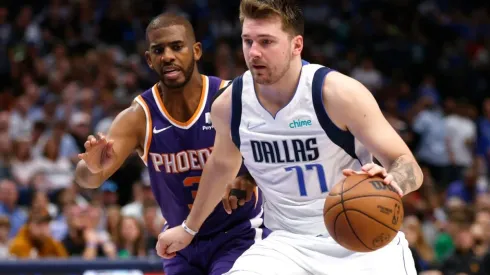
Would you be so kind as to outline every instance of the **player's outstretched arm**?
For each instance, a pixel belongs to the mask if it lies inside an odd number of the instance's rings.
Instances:
[[[423,179],[423,174],[411,151],[402,139],[385,118],[382,113],[374,97],[361,83],[354,79],[337,72],[331,72],[326,77],[323,88],[323,94],[324,104],[327,111],[333,122],[341,129],[350,131],[380,162],[387,170],[388,174],[384,175],[386,180],[392,180],[397,184],[403,195],[416,190],[421,186]]]
[[[106,137],[100,133],[96,136],[89,136],[85,144],[86,151],[79,155],[80,160],[77,165],[75,175],[75,180],[81,187],[88,188],[97,188],[117,170],[135,149],[142,150],[141,146],[144,142],[146,127],[146,119],[144,111],[140,105],[135,101],[131,106],[120,113],[114,120]]]
[[[214,102],[212,107],[211,114],[212,123],[216,131],[215,141],[212,153],[206,163],[204,168],[196,197],[191,211],[188,217],[181,226],[174,227],[165,231],[159,235],[156,249],[158,255],[164,258],[171,258],[175,256],[177,251],[181,250],[188,246],[206,219],[221,200],[226,184],[234,180],[240,168],[242,161],[241,154],[231,139],[230,127],[231,111],[231,87],[228,87]]]

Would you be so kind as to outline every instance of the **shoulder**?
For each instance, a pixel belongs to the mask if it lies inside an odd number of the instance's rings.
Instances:
[[[238,96],[243,88],[243,78],[247,75],[248,71],[243,74],[226,83],[226,85],[219,90],[213,101],[212,108],[212,112],[214,108],[218,112],[224,108],[228,108],[231,112],[231,108],[233,97],[233,95]]]
[[[144,137],[146,133],[147,122],[151,122],[151,117],[150,110],[147,104],[144,100],[140,94],[131,104],[131,105],[119,113],[115,118],[110,128],[109,133],[110,136],[116,135]]]
[[[138,96],[133,101],[130,106],[125,109],[117,116],[122,117],[123,117],[125,121],[125,124],[128,124],[145,121],[146,117],[147,112],[149,115],[149,109],[148,104],[144,100],[142,96]]]
[[[332,71],[326,75],[323,82],[322,90],[325,96],[327,96],[329,100],[334,100],[338,103],[351,103],[356,102],[367,97],[371,98],[373,97],[370,91],[362,84],[358,80],[336,71]]]
[[[216,116],[223,117],[229,116],[231,113],[231,104],[233,87],[233,83],[231,81],[227,86],[221,89],[220,90],[217,94],[217,95],[214,99],[212,104],[211,111],[212,116]]]
[[[212,104],[214,104],[214,101],[224,93],[227,88],[231,86],[233,80],[225,80],[219,79],[220,83],[218,90],[217,90],[212,99],[211,105]]]
[[[370,91],[365,86],[355,79],[336,71],[331,71],[324,77],[322,87],[322,99],[325,109],[335,125],[344,130],[348,130],[348,124],[352,124],[356,121],[365,121],[367,114],[378,116],[375,114],[382,114],[376,100]]]

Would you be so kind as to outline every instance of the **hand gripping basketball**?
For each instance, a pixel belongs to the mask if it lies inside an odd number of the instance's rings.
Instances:
[[[397,190],[398,194],[402,197],[404,195],[402,190],[401,189],[398,185],[398,183],[394,181],[394,177],[386,171],[386,169],[374,163],[368,163],[363,166],[362,165],[361,171],[355,171],[351,169],[344,169],[343,171],[343,175],[347,177],[356,174],[367,174],[372,177],[375,176],[380,176],[383,178],[383,182],[388,185],[390,185]]]
[[[366,173],[354,174],[347,177],[340,182],[334,185],[325,201],[324,212],[324,221],[328,231],[334,240],[342,246],[350,250],[360,252],[368,252],[377,250],[389,244],[396,236],[403,222],[404,212],[402,201],[397,191],[394,187],[383,182],[383,178],[376,176],[372,177]]]

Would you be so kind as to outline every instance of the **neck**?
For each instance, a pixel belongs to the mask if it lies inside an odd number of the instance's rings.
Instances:
[[[296,58],[298,59],[290,63],[290,67],[284,75],[278,81],[274,83],[269,85],[255,84],[255,88],[258,94],[264,99],[272,103],[282,106],[282,107],[289,103],[294,95],[297,87],[301,72],[302,67],[301,58]]]

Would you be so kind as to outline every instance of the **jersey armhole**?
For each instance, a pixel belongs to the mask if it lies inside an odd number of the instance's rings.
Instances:
[[[334,70],[326,67],[322,67],[317,70],[314,75],[312,82],[312,99],[315,112],[318,120],[325,133],[331,141],[341,148],[349,155],[360,162],[360,161],[356,153],[355,137],[348,131],[345,131],[337,127],[332,121],[328,115],[326,109],[324,105],[323,96],[323,88],[326,75]]]
[[[211,106],[218,97],[231,85],[232,81],[228,81],[222,80],[221,84],[219,89],[213,97],[211,102]]]
[[[149,150],[152,138],[152,121],[149,108],[143,97],[140,94],[139,96],[135,98],[135,100],[143,109],[145,114],[146,120],[146,124],[145,139],[143,148],[144,150],[142,155],[138,153],[138,154],[146,166],[147,166],[147,162],[148,158]]]
[[[232,92],[231,101],[232,99],[231,106],[231,123],[230,127],[232,140],[238,149],[240,149],[241,142],[239,132],[239,128],[241,123],[242,109],[242,100],[243,76],[239,76],[233,80]]]

